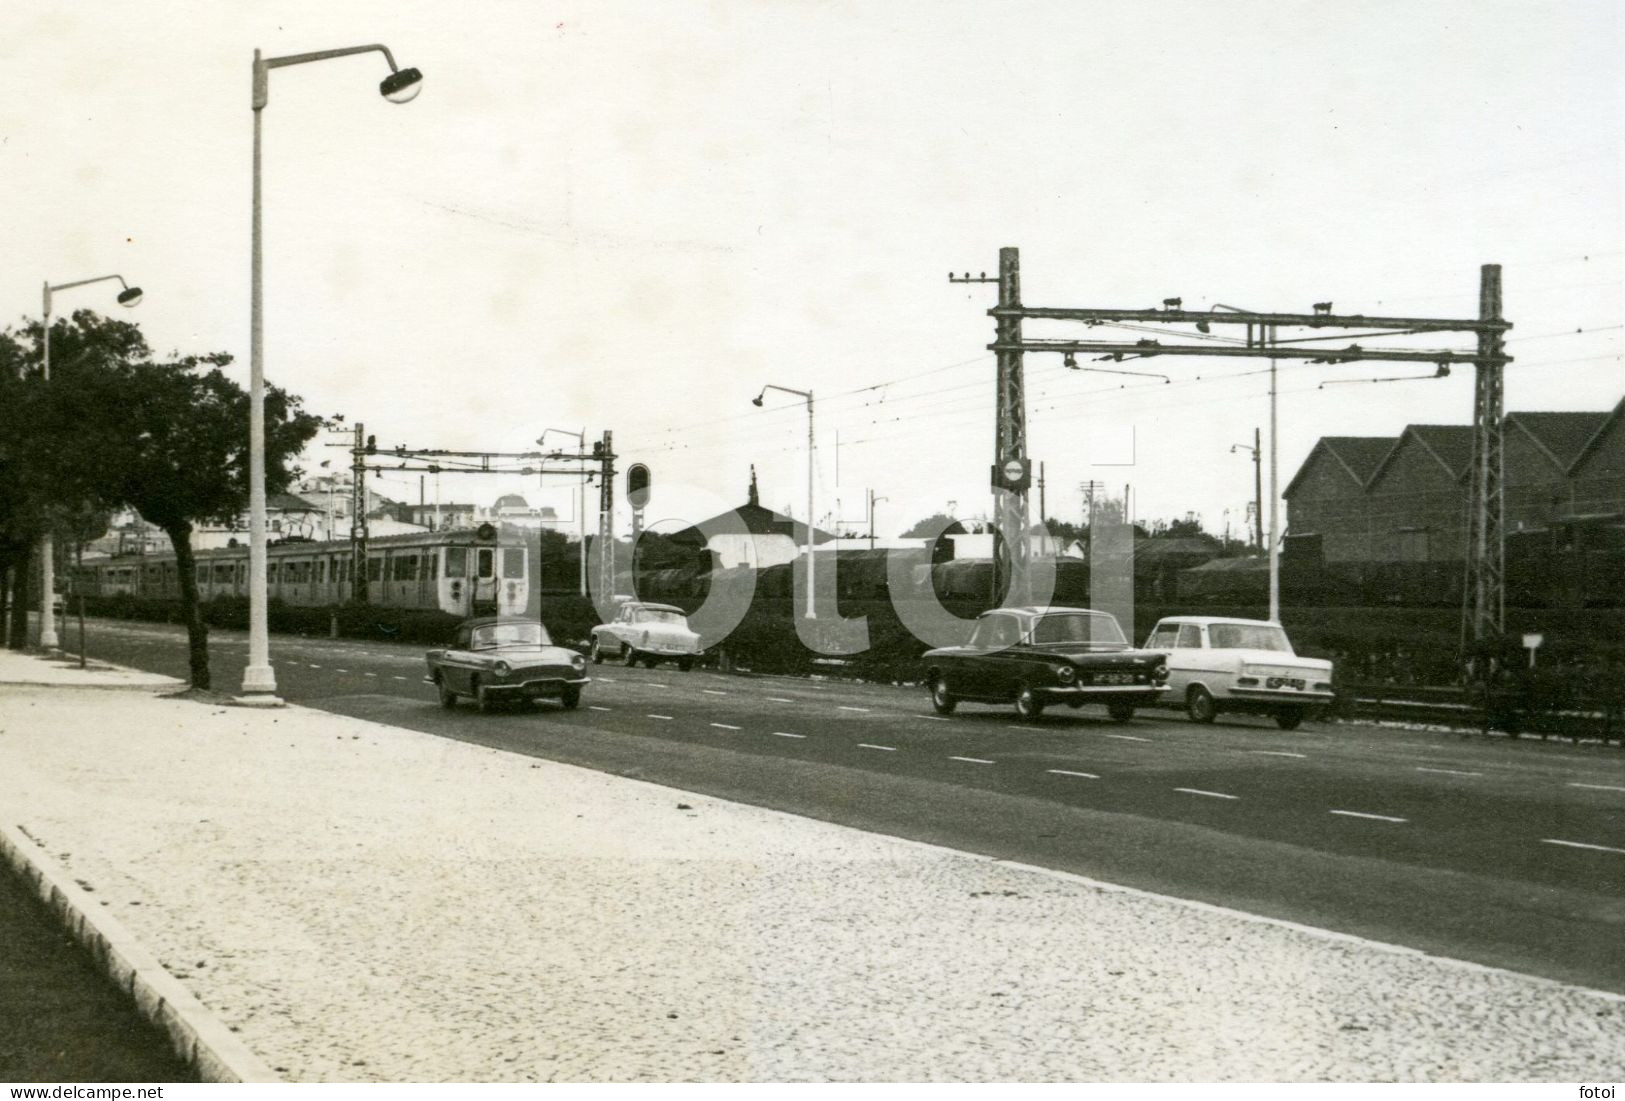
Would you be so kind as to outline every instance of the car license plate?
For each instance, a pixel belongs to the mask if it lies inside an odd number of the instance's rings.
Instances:
[[[1133,674],[1117,672],[1099,673],[1095,678],[1096,684],[1109,685],[1117,685],[1132,684],[1134,680]]]

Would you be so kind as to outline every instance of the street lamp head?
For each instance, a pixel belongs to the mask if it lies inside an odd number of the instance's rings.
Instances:
[[[763,394],[759,394],[754,398],[752,400],[752,404],[757,407],[763,407]]]
[[[380,93],[389,101],[395,103],[406,103],[415,98],[422,89],[422,74],[417,68],[408,68],[394,71],[380,83]]]
[[[116,299],[119,304],[126,307],[135,307],[142,299],[143,293],[140,287],[127,287],[118,294]]]

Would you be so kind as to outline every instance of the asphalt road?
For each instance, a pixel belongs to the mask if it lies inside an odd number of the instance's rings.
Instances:
[[[963,704],[951,719],[933,715],[924,689],[619,666],[589,666],[593,679],[575,713],[549,705],[483,716],[467,702],[442,711],[425,676],[421,646],[278,637],[271,641],[280,694],[291,702],[863,828],[1330,929],[1514,970],[1625,992],[1625,758],[1617,747],[1462,737],[1457,734],[1312,722],[1288,734],[1266,720],[1238,717],[1199,727],[1171,711],[1145,712],[1127,725],[1110,722],[1100,707],[1050,710],[1038,723],[1020,723],[1010,708]],[[92,621],[90,655],[184,678],[185,640],[178,628]],[[215,688],[232,692],[240,683],[247,637],[221,630],[210,637]]]

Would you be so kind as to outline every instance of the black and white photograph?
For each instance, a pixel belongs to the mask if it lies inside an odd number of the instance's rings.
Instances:
[[[1171,1087],[1489,1084],[1606,1101],[1625,1079],[1625,10],[1613,0],[1167,0],[356,0],[17,0],[0,17],[0,1078],[11,1098],[184,1097],[225,1084],[784,1084],[1098,1084],[1115,1097]]]

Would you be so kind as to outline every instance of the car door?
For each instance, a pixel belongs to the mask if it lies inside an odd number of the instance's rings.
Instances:
[[[1165,698],[1181,700],[1190,680],[1191,669],[1176,658],[1176,644],[1181,624],[1161,620],[1146,641],[1145,649],[1167,655],[1169,671],[1167,684],[1170,690]],[[1188,653],[1180,657],[1189,657]]]
[[[1020,658],[1014,649],[1020,641],[1020,623],[1014,616],[996,613],[983,617],[972,640],[973,651],[969,659],[969,679],[972,693],[993,698],[1002,698],[1013,695],[1020,676]]]

